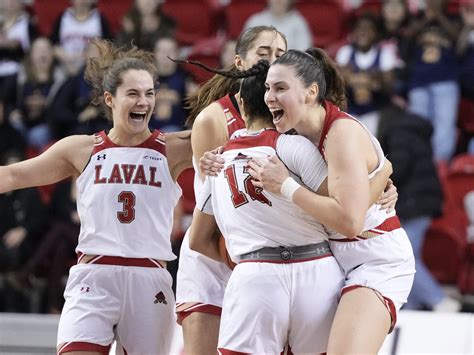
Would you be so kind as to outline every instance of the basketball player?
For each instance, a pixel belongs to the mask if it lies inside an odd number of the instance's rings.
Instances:
[[[108,354],[111,343],[116,339],[125,354],[169,354],[174,318],[174,301],[171,276],[166,269],[166,262],[175,258],[171,250],[170,239],[173,211],[181,192],[176,180],[181,171],[191,165],[191,152],[189,140],[182,139],[183,133],[165,136],[158,131],[150,132],[148,124],[155,105],[155,87],[157,72],[152,54],[135,48],[125,51],[117,48],[111,43],[97,40],[93,43],[99,50],[100,56],[89,61],[85,75],[93,87],[96,102],[101,103],[106,115],[114,122],[111,130],[93,135],[70,136],[59,141],[38,157],[0,168],[0,194],[15,189],[54,183],[69,177],[76,178],[78,213],[82,222],[77,249],[79,263],[71,268],[65,292],[65,302],[58,329],[58,354]]]
[[[225,287],[232,271],[226,266],[189,249],[188,232],[183,241],[180,253],[177,281],[177,308],[178,322],[182,324],[185,350],[186,354],[196,354],[207,355],[216,352],[220,316]],[[239,82],[235,79],[218,76],[213,76],[188,103],[192,110],[189,123],[192,124],[192,144],[194,163],[198,162],[203,153],[216,147],[225,144],[234,131],[245,127],[245,123],[241,117],[237,101],[239,96]],[[265,59],[272,62],[286,51],[287,45],[284,35],[271,26],[260,26],[247,29],[241,35],[236,44],[235,64],[229,71],[241,71],[249,68],[261,59]],[[199,193],[203,177],[195,163],[196,176],[194,185],[196,197]]]
[[[303,183],[321,194],[325,194],[327,172],[325,163],[314,144],[300,136],[279,135],[273,127],[271,114],[263,101],[265,73],[262,77],[250,77],[243,80],[240,92],[241,103],[248,129],[237,131],[226,145],[223,155],[225,166],[223,172],[215,178],[209,178],[199,197],[190,233],[190,247],[217,260],[223,260],[215,236],[216,222],[226,241],[232,260],[238,264],[231,275],[225,294],[219,338],[219,351],[224,354],[251,353],[280,353],[288,342],[293,353],[320,353],[326,351],[330,327],[336,308],[338,295],[343,284],[343,275],[332,255],[328,246],[325,228],[284,197],[266,193],[254,188],[247,170],[247,164],[250,158],[264,158],[276,154],[282,158],[295,177],[300,176]],[[378,175],[379,188],[374,197],[378,196],[385,186],[388,176]],[[268,62],[260,62],[256,67],[268,68]],[[318,301],[314,308],[314,299]]]
[[[370,204],[369,189],[369,180],[383,168],[384,156],[378,142],[361,123],[341,110],[345,103],[343,83],[333,63],[321,49],[314,49],[304,52],[291,50],[272,64],[267,74],[265,101],[273,115],[273,121],[278,131],[283,132],[294,129],[317,145],[328,166],[328,182],[329,198],[322,197],[302,187],[288,175],[288,171],[275,156],[268,161],[250,161],[249,173],[256,179],[255,186],[273,193],[281,193],[319,221],[330,228],[330,243],[332,251],[346,273],[346,281],[331,332],[327,353],[361,353],[374,354],[378,352],[387,334],[394,326],[398,310],[406,300],[412,285],[414,273],[414,259],[411,245],[394,212],[387,213],[378,206]]]

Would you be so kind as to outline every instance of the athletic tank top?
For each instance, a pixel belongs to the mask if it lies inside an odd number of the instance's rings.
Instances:
[[[76,182],[77,188],[77,207],[81,222],[81,227],[77,251],[86,254],[103,255],[140,258],[152,258],[162,260],[172,260],[176,258],[171,249],[170,237],[173,219],[173,211],[181,194],[180,186],[174,182],[169,170],[166,154],[165,136],[157,130],[142,144],[130,147],[119,146],[113,143],[104,131],[95,134],[95,143],[90,160]]]
[[[378,164],[374,170],[369,175],[369,179],[373,178],[381,169],[382,171],[385,161],[384,154],[379,142],[361,122],[352,116],[342,111],[334,104],[326,100],[322,103],[326,110],[326,115],[318,148],[324,159],[325,157],[325,148],[324,148],[328,133],[333,123],[339,119],[351,119],[357,121],[365,129],[371,140],[378,158]],[[367,212],[364,224],[363,231],[366,231],[378,226],[387,219],[395,215],[395,211],[388,213],[380,208],[380,205],[374,204],[369,207]],[[346,237],[334,231],[329,231],[331,239],[345,239]]]

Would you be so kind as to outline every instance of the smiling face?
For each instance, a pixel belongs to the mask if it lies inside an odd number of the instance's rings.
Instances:
[[[305,88],[302,81],[296,75],[295,71],[291,66],[276,64],[270,66],[265,83],[266,90],[264,99],[273,116],[273,122],[280,133],[286,132],[294,128],[298,131],[298,127],[304,122],[305,115],[311,94],[315,97],[314,88]]]
[[[111,108],[114,126],[114,129],[124,133],[134,135],[148,132],[148,125],[155,106],[155,91],[152,77],[147,71],[131,69],[121,74],[122,84],[117,87],[115,96],[106,91],[104,97],[106,105]]]

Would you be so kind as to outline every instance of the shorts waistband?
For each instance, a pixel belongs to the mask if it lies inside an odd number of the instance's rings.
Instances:
[[[139,267],[145,267],[166,268],[167,264],[166,261],[159,260],[150,258],[130,258],[115,256],[93,255],[78,253],[77,256],[77,264],[91,264],[114,265],[124,266]]]
[[[248,262],[257,262],[280,263],[294,263],[308,261],[326,257],[333,255],[327,241],[325,241],[320,243],[308,245],[292,247],[266,247],[241,255],[239,259],[239,263]]]
[[[359,240],[364,240],[372,238],[384,234],[393,230],[401,228],[400,219],[396,215],[386,219],[386,220],[376,227],[369,230],[364,231],[354,238],[330,238],[331,241],[340,242],[353,242]]]

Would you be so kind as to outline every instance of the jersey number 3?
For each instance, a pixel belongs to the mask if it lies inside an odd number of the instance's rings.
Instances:
[[[251,182],[252,178],[247,172],[245,167],[244,170],[244,174],[248,174],[244,180],[245,193],[238,189],[237,179],[235,169],[235,165],[229,165],[225,170],[225,176],[231,191],[233,206],[237,208],[248,203],[249,201],[246,194],[254,201],[258,201],[265,204],[271,206],[272,204],[263,194],[261,189],[257,189]]]
[[[118,202],[122,203],[123,207],[122,211],[117,212],[117,216],[118,220],[122,223],[131,223],[135,218],[135,209],[136,197],[134,193],[130,191],[122,191],[118,196]]]

